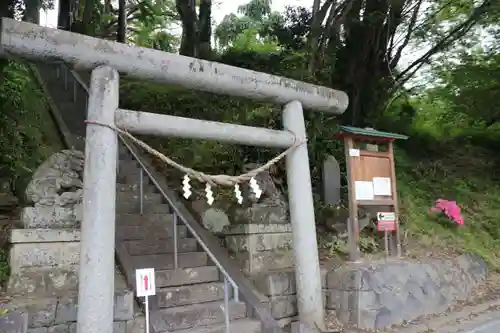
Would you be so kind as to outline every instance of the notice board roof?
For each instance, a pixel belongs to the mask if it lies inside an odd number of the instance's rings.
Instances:
[[[337,134],[335,135],[338,137],[344,137],[348,136],[362,140],[379,141],[393,141],[398,139],[403,140],[408,139],[408,136],[396,133],[387,132],[381,131],[376,130],[372,128],[360,128],[348,126],[343,126],[341,125]]]

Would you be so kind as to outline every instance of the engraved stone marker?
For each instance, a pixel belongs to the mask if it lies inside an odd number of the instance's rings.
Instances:
[[[341,178],[340,169],[339,165],[336,159],[332,155],[328,155],[323,164],[323,198],[324,202],[330,205],[337,205],[340,201]]]

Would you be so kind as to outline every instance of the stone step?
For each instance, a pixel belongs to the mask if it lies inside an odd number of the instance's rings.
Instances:
[[[146,255],[159,254],[170,254],[175,252],[173,239],[169,240],[159,240],[146,239],[142,240],[126,241],[123,242],[128,252],[132,256]],[[197,251],[198,247],[197,241],[193,238],[178,238],[177,243],[177,249],[178,253],[195,252]]]
[[[154,225],[132,226],[117,225],[116,230],[116,241],[137,240],[146,240],[157,239],[155,240],[164,239],[162,240],[173,238],[173,227],[168,226],[159,224],[160,225]],[[179,225],[177,227],[177,238],[185,238],[187,235],[187,227]]]
[[[116,217],[117,225],[124,226],[139,226],[143,227],[153,225],[163,225],[168,228],[171,228],[173,221],[173,214],[157,213],[150,213],[142,215],[134,212],[135,213],[117,213]],[[178,225],[183,225],[182,222],[178,221]]]
[[[172,254],[163,254],[159,255],[153,255],[135,256],[131,256],[130,259],[132,265],[134,269],[145,268],[153,268],[156,270],[172,270],[174,267],[174,260]],[[189,268],[206,266],[208,263],[208,255],[203,252],[191,252],[187,253],[178,253],[178,262],[179,268]]]
[[[117,192],[116,198],[117,202],[128,202],[133,204],[138,203],[139,203],[140,196],[139,191],[135,192]],[[163,200],[164,200],[163,196],[159,193],[145,192],[143,192],[143,202],[160,204],[164,202]]]
[[[135,173],[128,171],[124,171],[120,169],[120,166],[118,169],[117,177],[117,181],[120,183],[135,183],[139,184],[140,180],[139,172]],[[149,178],[145,172],[143,175],[143,186],[154,186],[152,182],[149,179]]]
[[[143,211],[144,215],[163,213],[170,213],[170,206],[167,204],[162,204],[147,202],[143,202]],[[140,205],[139,201],[134,203],[128,202],[122,202],[116,201],[116,212],[121,214],[125,213],[126,214],[140,214]]]
[[[224,323],[224,302],[214,302],[191,305],[153,311],[150,316],[151,325],[154,331],[158,333],[163,332],[169,332],[184,329],[196,328],[200,326],[204,326],[214,324]],[[231,302],[229,305],[229,313],[231,321],[246,317],[247,309],[245,303],[237,303]]]
[[[139,178],[139,175],[141,171],[141,168],[137,162],[133,161],[121,161],[119,164],[119,175],[125,176],[128,175],[133,176]],[[143,172],[143,173],[144,178],[148,177],[147,176],[145,172]]]
[[[156,284],[157,288],[176,286],[182,286],[186,285],[203,283],[216,282],[220,280],[220,276],[217,267],[213,266],[200,266],[202,267],[184,268],[173,270],[158,270],[155,272]]]
[[[151,309],[168,308],[193,304],[204,303],[222,300],[224,299],[224,283],[220,282],[214,282],[212,283],[207,283],[174,287],[157,289],[155,296],[151,297],[149,302]]]
[[[28,314],[28,328],[38,328],[74,322],[77,320],[77,297],[76,293],[71,293],[61,298],[53,297],[48,298],[30,297],[27,296],[14,298],[11,302],[0,304],[0,311],[17,311]],[[124,321],[133,319],[134,315],[134,305],[135,305],[133,292],[129,291],[120,291],[115,293],[114,320]]]
[[[230,332],[239,333],[261,333],[261,324],[258,320],[254,320],[246,318],[242,319],[234,320],[230,322]],[[177,333],[227,333],[226,326],[223,322],[222,324],[215,324],[182,330],[174,331]]]
[[[117,182],[116,188],[117,192],[128,192],[139,193],[140,189],[139,183],[137,182],[129,182],[131,183],[125,182]],[[154,186],[148,184],[147,186],[143,186],[143,193],[157,193]]]

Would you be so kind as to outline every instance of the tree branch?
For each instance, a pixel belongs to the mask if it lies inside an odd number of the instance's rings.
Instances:
[[[404,70],[398,74],[395,80],[400,85],[401,85],[408,81],[423,65],[426,62],[436,53],[445,49],[452,45],[455,41],[464,36],[475,24],[487,10],[491,8],[492,4],[492,0],[485,0],[482,4],[474,9],[467,20],[459,24],[454,28],[444,37],[440,40],[423,55],[412,63]]]
[[[401,57],[403,49],[407,46],[410,41],[412,35],[414,31],[415,25],[417,21],[419,11],[423,0],[418,0],[417,4],[414,9],[413,13],[408,26],[408,30],[402,43],[398,48],[395,55],[394,56],[391,60],[389,66],[392,69],[394,69],[399,61]]]

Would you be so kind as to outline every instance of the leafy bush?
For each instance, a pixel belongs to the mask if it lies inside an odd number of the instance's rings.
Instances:
[[[3,169],[2,174],[14,179],[33,172],[36,167],[56,149],[60,149],[60,143],[54,127],[43,96],[32,77],[28,66],[19,62],[10,61],[2,69],[0,73],[1,80],[0,91],[0,107],[2,111],[0,115],[0,165]]]

